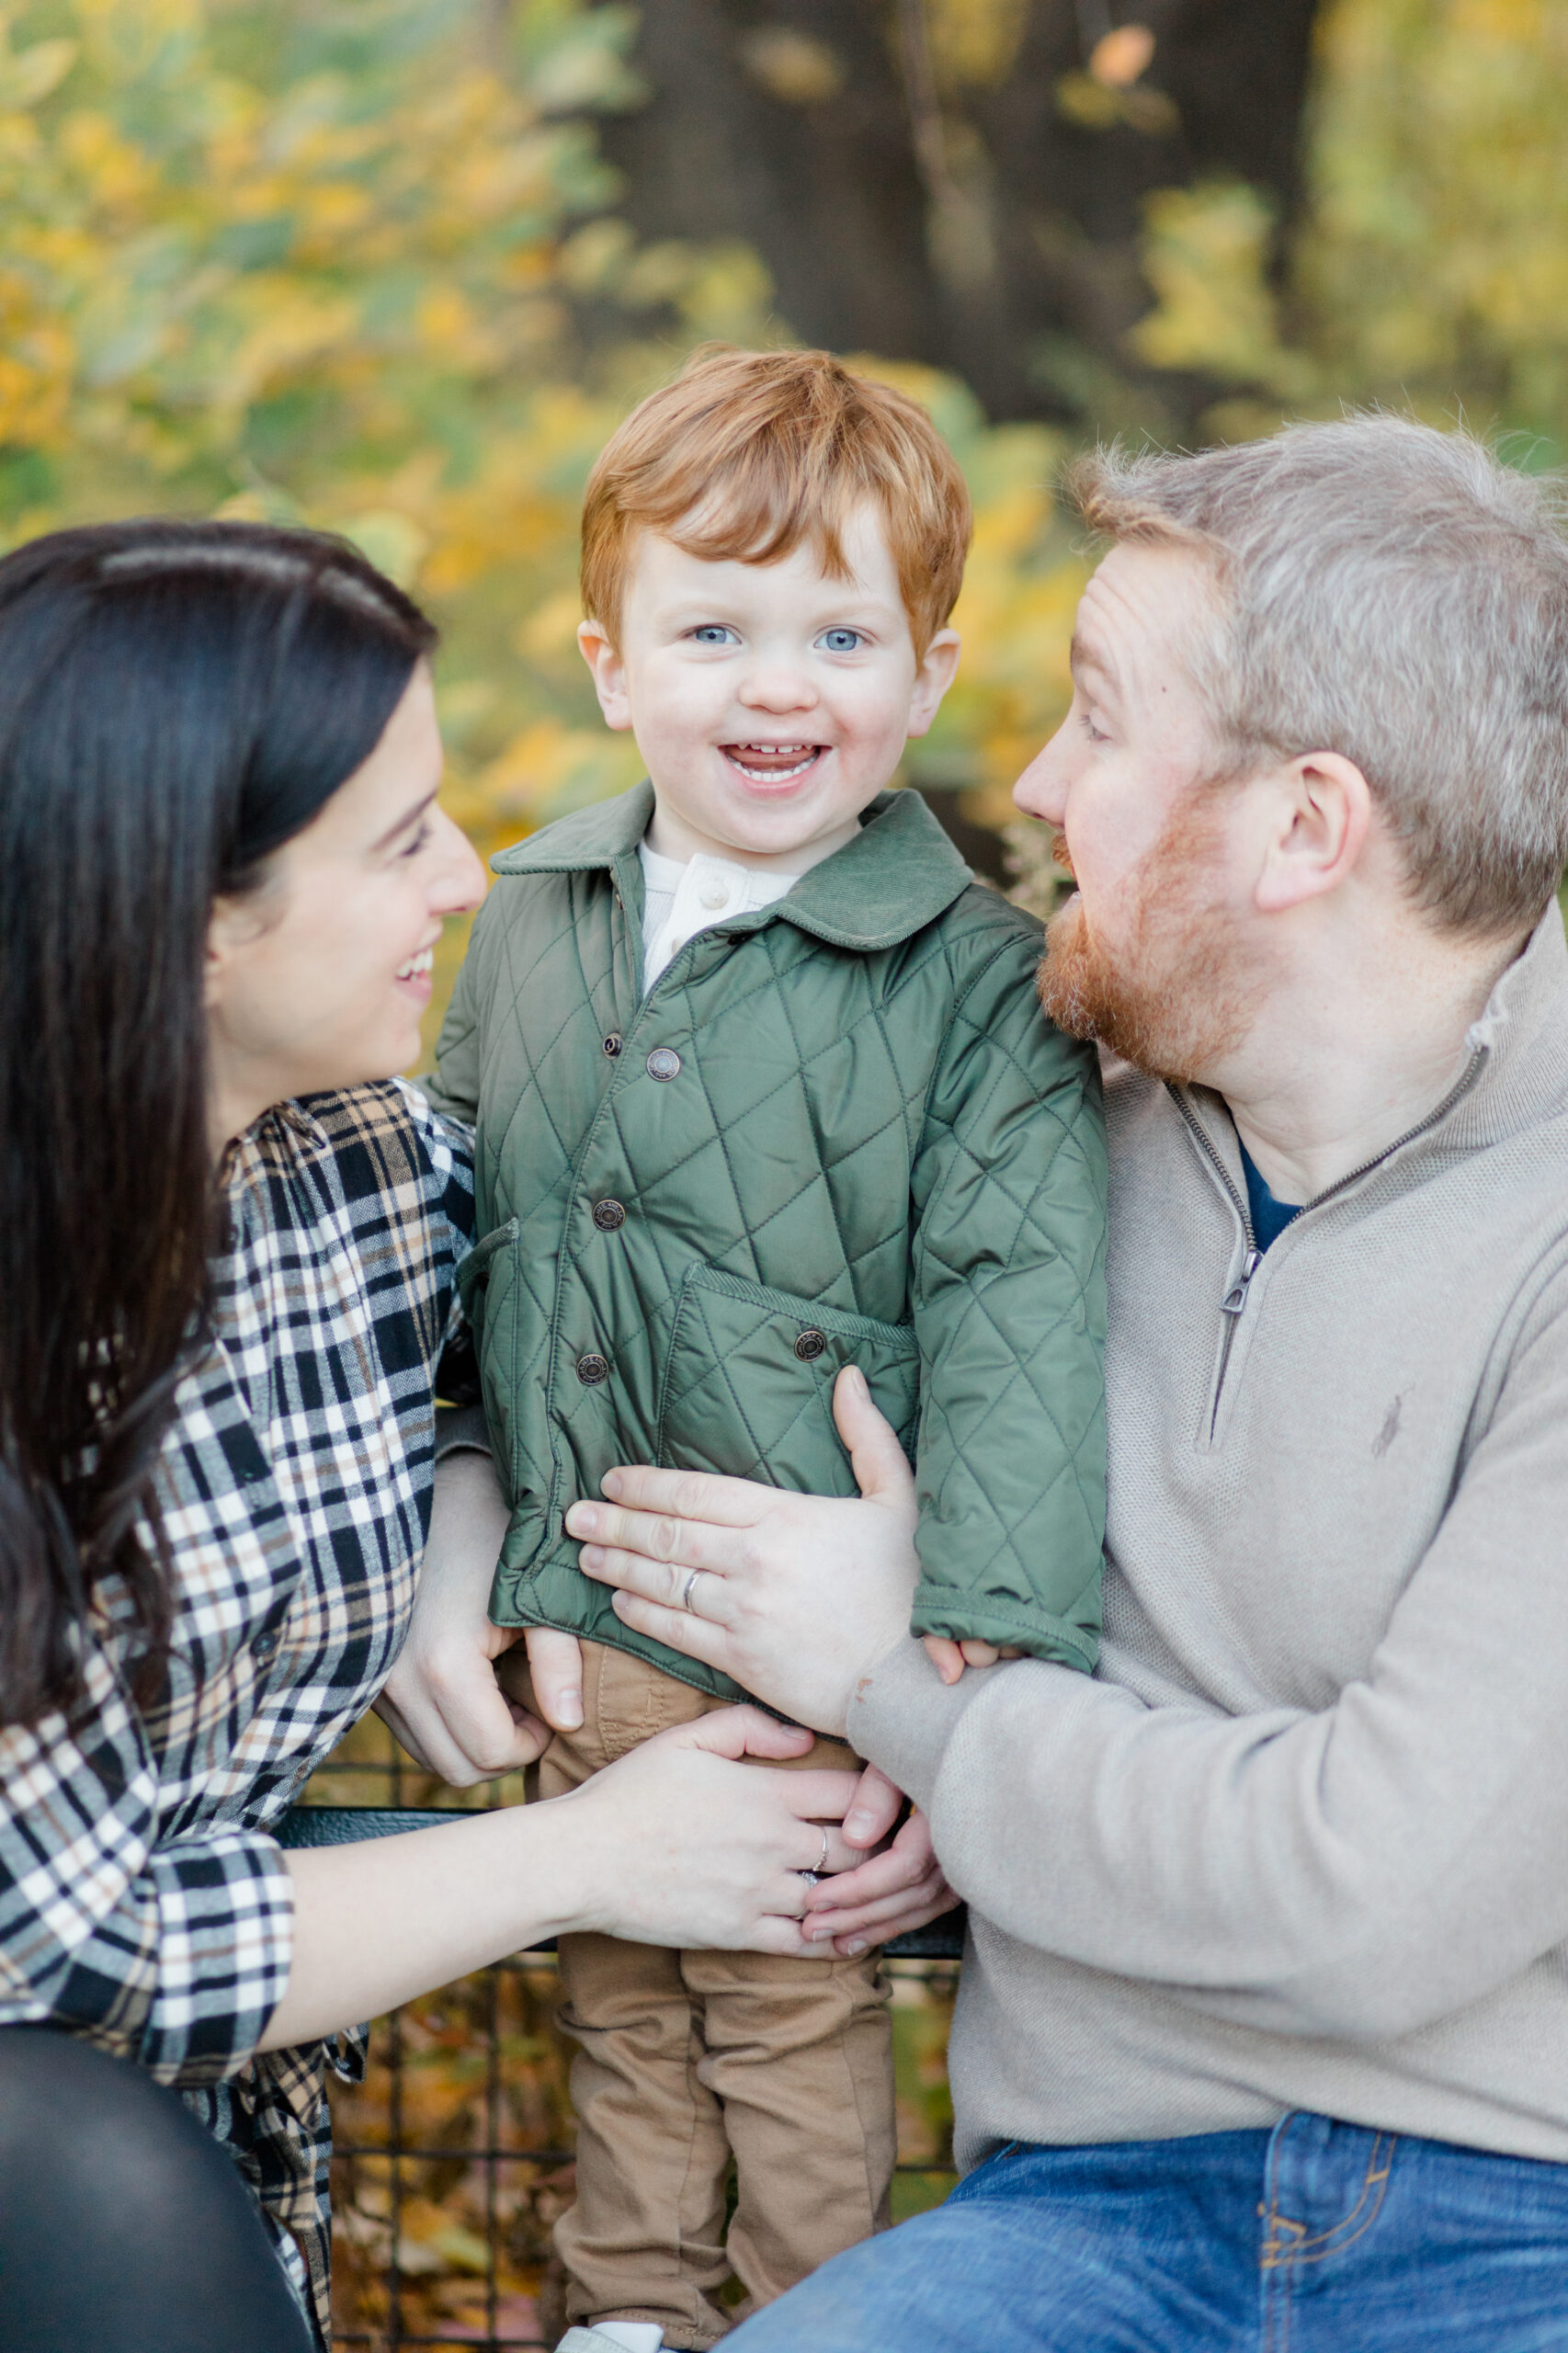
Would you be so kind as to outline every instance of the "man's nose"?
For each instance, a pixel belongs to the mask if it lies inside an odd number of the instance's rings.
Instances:
[[[1061,825],[1064,813],[1064,791],[1053,756],[1054,737],[1026,767],[1013,787],[1013,801],[1023,813],[1054,825]]]

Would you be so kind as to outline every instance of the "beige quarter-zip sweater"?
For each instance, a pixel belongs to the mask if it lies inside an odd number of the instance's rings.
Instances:
[[[914,1645],[881,1663],[851,1714],[849,1737],[928,1810],[944,1868],[972,1910],[951,2063],[962,2165],[1008,2142],[1097,2143],[1268,2125],[1289,2108],[1552,2160],[1568,2161],[1568,950],[1553,907],[1469,1035],[1466,1062],[1444,1107],[1400,1145],[1304,1210],[1250,1273],[1240,1151],[1222,1102],[1119,1070],[1110,1075],[1109,1484],[1105,1643],[1094,1681],[1033,1660],[975,1674],[947,1692]]]

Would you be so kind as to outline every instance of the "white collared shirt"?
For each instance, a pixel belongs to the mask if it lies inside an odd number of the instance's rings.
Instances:
[[[653,853],[645,841],[639,847],[644,883],[642,987],[645,995],[672,960],[695,934],[731,916],[768,906],[786,895],[801,877],[774,870],[756,870],[734,861],[700,853],[685,862]]]

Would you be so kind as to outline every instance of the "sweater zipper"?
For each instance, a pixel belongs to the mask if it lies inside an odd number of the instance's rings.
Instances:
[[[1176,1086],[1168,1088],[1187,1126],[1234,1209],[1244,1233],[1245,1246],[1242,1267],[1219,1303],[1225,1324],[1209,1425],[1209,1438],[1213,1440],[1221,1400],[1238,1323],[1246,1307],[1251,1283],[1262,1261],[1246,1200],[1238,1190],[1204,1127]],[[1367,1160],[1302,1205],[1300,1215],[1324,1204],[1373,1172],[1389,1158],[1438,1126],[1474,1086],[1489,1050],[1478,1046],[1457,1083],[1433,1110],[1379,1154]]]

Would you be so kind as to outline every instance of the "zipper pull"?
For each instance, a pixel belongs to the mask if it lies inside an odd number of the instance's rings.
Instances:
[[[1221,1301],[1221,1313],[1238,1317],[1244,1311],[1250,1283],[1261,1261],[1262,1254],[1255,1247],[1250,1247],[1247,1252],[1238,1279]]]

